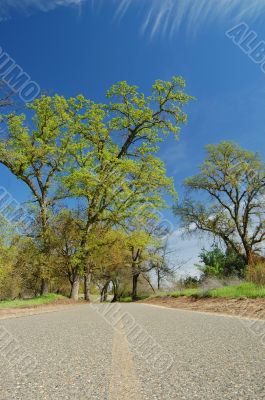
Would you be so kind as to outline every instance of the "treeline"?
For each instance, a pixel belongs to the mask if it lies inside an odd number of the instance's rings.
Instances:
[[[4,111],[1,118],[0,163],[10,171],[31,193],[32,201],[26,208],[17,205],[15,198],[3,206],[8,192],[2,187],[1,202],[1,214],[5,222],[1,222],[0,263],[0,298],[45,294],[50,291],[69,292],[71,298],[78,299],[81,284],[85,300],[89,300],[92,287],[97,287],[103,301],[111,288],[115,300],[124,295],[130,294],[136,300],[139,279],[151,288],[154,275],[157,280],[157,287],[161,289],[161,282],[171,276],[173,267],[169,265],[167,254],[167,238],[169,233],[162,220],[161,212],[167,205],[164,199],[171,197],[175,215],[179,217],[183,229],[192,233],[199,231],[206,232],[226,248],[222,257],[215,247],[212,254],[204,254],[204,275],[229,276],[235,275],[257,281],[264,275],[263,250],[265,235],[264,202],[265,172],[264,163],[257,154],[244,150],[229,141],[207,146],[207,155],[198,175],[187,179],[184,183],[187,190],[183,200],[178,203],[172,178],[167,176],[164,164],[158,156],[159,147],[169,134],[178,138],[180,129],[187,119],[184,107],[193,99],[185,91],[185,81],[175,76],[171,81],[156,81],[149,96],[139,92],[138,88],[123,82],[116,84],[106,93],[106,103],[97,103],[82,96],[66,99],[62,96],[42,96],[28,105],[24,113]]]
[[[105,286],[111,282],[115,291],[123,274],[130,274],[132,282],[132,296],[136,299],[138,278],[142,274],[148,280],[145,273],[152,268],[151,264],[162,244],[157,244],[157,237],[161,236],[158,212],[165,206],[164,195],[176,196],[172,178],[167,178],[164,164],[157,155],[159,145],[169,133],[177,138],[180,128],[186,121],[186,115],[182,108],[193,98],[185,93],[185,80],[175,76],[170,82],[158,80],[153,84],[151,94],[147,97],[134,86],[121,82],[111,87],[106,96],[106,104],[96,103],[82,96],[66,99],[61,96],[42,96],[27,106],[26,113],[3,113],[1,120],[0,163],[4,166],[26,186],[31,193],[33,201],[30,212],[35,220],[23,232],[23,215],[12,219],[19,225],[20,233],[8,241],[3,234],[4,255],[2,260],[2,290],[7,287],[5,279],[21,276],[17,281],[19,291],[34,290],[35,294],[46,294],[51,289],[53,282],[61,277],[67,277],[71,285],[71,298],[78,299],[80,280],[84,289],[84,298],[89,300],[91,280],[101,279]],[[124,271],[117,275],[122,266]]]

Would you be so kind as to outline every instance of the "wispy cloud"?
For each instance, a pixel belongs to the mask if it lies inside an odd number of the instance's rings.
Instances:
[[[242,20],[250,22],[264,15],[265,11],[265,0],[0,0],[0,21],[9,18],[15,13],[23,13],[28,15],[35,11],[49,11],[61,6],[77,6],[80,10],[84,3],[90,4],[93,9],[102,10],[103,7],[111,4],[114,8],[115,19],[121,19],[127,15],[129,11],[140,13],[142,20],[140,29],[143,34],[147,34],[152,38],[157,35],[162,35],[168,37],[173,37],[182,26],[188,34],[195,35],[203,28],[212,24],[225,23],[228,27],[235,22]]]
[[[238,20],[253,20],[265,13],[265,0],[114,0],[117,7],[117,14],[123,17],[130,8],[137,7],[142,9],[143,21],[141,28],[142,33],[148,34],[152,37],[158,34],[168,36],[173,36],[182,26],[190,34],[194,35],[205,26],[216,23],[225,22],[229,25]]]
[[[9,19],[15,13],[22,13],[28,15],[35,11],[39,11],[46,12],[54,9],[60,6],[76,6],[80,8],[85,0],[0,0],[0,20]]]

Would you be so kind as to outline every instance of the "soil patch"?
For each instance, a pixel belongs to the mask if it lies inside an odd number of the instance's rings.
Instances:
[[[255,299],[239,298],[235,299],[225,298],[202,298],[186,297],[181,297],[176,298],[172,297],[165,297],[149,298],[140,302],[144,303],[165,306],[171,308],[175,308],[206,312],[226,314],[235,316],[239,316],[249,318],[265,319],[265,299]]]

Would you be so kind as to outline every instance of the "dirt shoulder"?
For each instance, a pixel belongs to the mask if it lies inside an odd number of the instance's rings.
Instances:
[[[183,309],[197,311],[226,314],[235,316],[239,316],[249,318],[261,319],[265,319],[265,299],[250,299],[244,298],[240,299],[220,298],[199,298],[199,299],[191,297],[180,297],[176,298],[172,297],[159,297],[155,298],[151,298],[141,301],[141,303],[144,303],[163,306],[173,308]]]
[[[23,316],[33,315],[48,312],[52,312],[57,311],[78,305],[84,305],[88,303],[80,301],[80,302],[73,301],[69,299],[64,299],[62,300],[57,300],[52,303],[46,304],[37,305],[12,308],[0,308],[0,320],[5,319]]]

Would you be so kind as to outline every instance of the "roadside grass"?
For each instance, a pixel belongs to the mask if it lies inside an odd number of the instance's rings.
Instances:
[[[129,296],[125,297],[121,297],[119,300],[119,302],[125,303],[132,302],[132,298]]]
[[[172,292],[157,292],[157,293],[150,296],[148,297],[151,298],[168,297],[172,297],[176,298],[181,297],[187,297],[196,296],[203,292],[200,290],[202,289],[194,288],[192,289],[185,289]]]
[[[258,286],[253,283],[244,283],[237,286],[227,286],[220,288],[212,290],[208,293],[210,297],[236,298],[265,298],[265,287],[263,286]]]
[[[17,308],[22,307],[20,308],[45,304],[49,304],[54,302],[57,300],[67,299],[67,298],[61,295],[50,293],[52,294],[50,294],[29,299],[24,299],[8,300],[0,301],[0,309],[3,308]]]
[[[265,298],[265,286],[259,286],[253,283],[246,282],[239,285],[228,286],[224,286],[220,288],[209,290],[204,290],[199,288],[193,289],[188,289],[172,292],[160,292],[153,296],[150,296],[150,298],[154,297],[158,298],[159,297],[171,297],[176,298],[183,297],[204,298],[210,297],[213,298]]]

